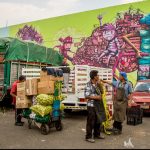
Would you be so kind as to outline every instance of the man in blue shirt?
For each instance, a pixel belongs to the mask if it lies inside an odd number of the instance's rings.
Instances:
[[[114,88],[115,86],[116,91],[114,104],[114,108],[113,121],[114,119],[113,128],[113,132],[117,134],[121,134],[122,132],[122,124],[125,119],[126,114],[126,110],[128,102],[130,95],[132,92],[132,86],[130,82],[128,82],[127,75],[125,72],[120,72],[119,80],[112,83],[107,81],[104,81],[102,80],[103,83],[106,83],[113,86]]]

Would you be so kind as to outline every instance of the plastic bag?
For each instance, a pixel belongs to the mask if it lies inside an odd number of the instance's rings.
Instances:
[[[35,105],[30,108],[34,113],[43,117],[46,115],[50,114],[52,111],[52,106],[45,106],[39,105]]]
[[[36,99],[39,104],[42,105],[46,106],[51,105],[53,104],[54,96],[53,95],[41,94],[39,95],[38,95]]]

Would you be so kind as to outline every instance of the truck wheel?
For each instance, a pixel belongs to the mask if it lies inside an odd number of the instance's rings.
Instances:
[[[64,112],[67,113],[71,113],[72,111],[72,109],[64,109]]]
[[[42,124],[41,127],[41,134],[46,135],[49,133],[50,129],[48,125],[46,124]]]

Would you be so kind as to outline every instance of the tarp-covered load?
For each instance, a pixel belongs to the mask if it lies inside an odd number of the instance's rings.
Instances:
[[[0,38],[0,52],[1,52],[5,53],[4,60],[7,61],[18,61],[33,62],[37,62],[41,63],[50,64],[54,66],[56,66],[61,65],[63,58],[63,57],[59,52],[54,50],[55,49],[45,47],[40,45],[29,42],[25,42],[20,40],[16,38]]]

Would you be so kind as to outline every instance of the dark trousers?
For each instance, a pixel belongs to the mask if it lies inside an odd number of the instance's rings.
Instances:
[[[113,126],[115,128],[121,131],[122,131],[122,122],[114,121]]]
[[[94,107],[89,107],[87,108],[88,114],[87,118],[86,131],[86,139],[92,138],[92,132],[95,137],[97,136],[100,136],[100,128],[101,124],[99,123],[97,123],[97,117],[96,112]]]
[[[21,117],[22,111],[22,109],[15,109],[15,121],[20,123],[21,121],[22,115]]]

